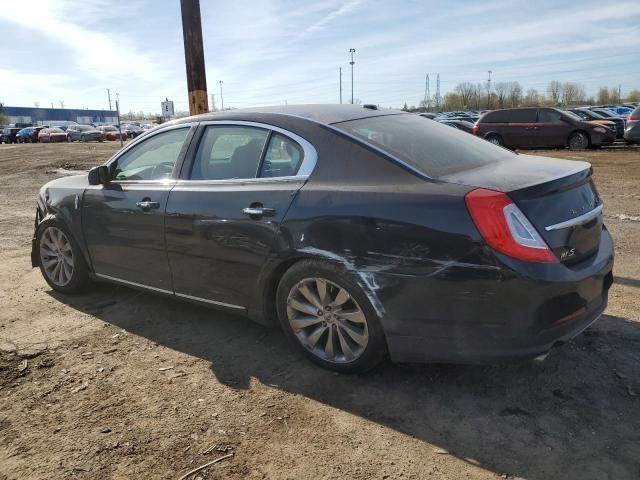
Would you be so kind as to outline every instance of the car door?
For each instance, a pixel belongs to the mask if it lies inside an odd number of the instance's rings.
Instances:
[[[173,186],[192,133],[192,125],[186,124],[159,131],[127,148],[108,164],[111,180],[107,184],[89,186],[84,193],[82,212],[83,232],[95,274],[100,277],[168,292],[172,291],[171,280],[164,239],[164,213],[169,192]]]
[[[257,288],[258,279],[280,225],[297,191],[302,187],[310,170],[315,163],[315,151],[309,143],[295,134],[268,125],[249,122],[211,122],[200,127],[199,142],[191,163],[172,190],[167,204],[166,233],[167,250],[176,295],[183,297],[238,309],[247,308],[251,295],[258,295]]]
[[[536,127],[536,114],[537,112],[535,108],[522,108],[520,109],[513,109],[510,113],[510,122],[509,127],[511,131],[512,143],[515,146],[524,148],[536,146],[538,134]]]
[[[567,142],[568,135],[572,129],[572,125],[562,120],[563,115],[560,111],[550,108],[541,108],[538,112],[538,119],[536,125],[536,144],[532,146],[542,147],[565,146]]]

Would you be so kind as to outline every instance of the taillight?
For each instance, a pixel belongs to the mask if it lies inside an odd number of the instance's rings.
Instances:
[[[499,252],[519,260],[543,263],[558,263],[558,260],[534,227],[522,212],[505,193],[486,189],[478,188],[466,194],[465,201],[470,214],[477,228],[488,246]]]
[[[479,127],[479,125],[475,123],[472,129],[472,134],[474,135],[478,135]]]

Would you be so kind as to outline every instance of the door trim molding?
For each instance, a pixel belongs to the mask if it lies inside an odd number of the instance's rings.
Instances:
[[[221,306],[228,308],[246,310],[245,307],[212,300],[180,293],[174,293],[178,297],[197,301],[216,305]]]
[[[138,283],[99,273],[95,273],[95,276],[101,278],[115,282],[120,283],[153,291],[163,293],[182,298],[229,308],[242,310],[246,310],[246,307],[212,300],[190,295],[178,293],[171,291]]]
[[[173,296],[174,292],[156,287],[154,287],[134,282],[103,274],[95,273],[96,276],[102,278],[113,281],[129,285],[146,289],[154,291],[169,294]]]

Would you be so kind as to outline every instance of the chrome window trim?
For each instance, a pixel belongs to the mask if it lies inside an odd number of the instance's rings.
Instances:
[[[216,185],[227,185],[250,184],[279,183],[286,183],[290,182],[292,183],[304,181],[308,179],[307,175],[303,176],[294,176],[278,177],[260,178],[238,179],[208,180],[192,180],[180,179],[175,184],[174,190],[178,190],[182,187],[186,187],[191,186],[195,187],[199,186]]]
[[[216,184],[220,182],[232,182],[237,183],[237,181],[243,182],[254,181],[260,182],[269,181],[281,181],[291,179],[306,180],[316,167],[318,155],[315,148],[309,141],[298,135],[285,129],[269,124],[258,122],[234,120],[213,120],[200,122],[200,125],[205,127],[211,125],[228,126],[245,126],[263,129],[281,134],[297,143],[303,149],[304,157],[296,175],[280,177],[268,177],[262,178],[258,177],[239,179],[205,180],[193,180],[185,179],[182,181],[191,182],[215,182]]]
[[[227,303],[207,299],[203,298],[175,292],[134,282],[103,274],[95,273],[97,277],[123,284],[141,288],[152,291],[168,294],[174,296],[211,304],[236,309],[246,310],[245,307]]]
[[[562,222],[545,227],[545,231],[553,231],[580,225],[587,223],[597,217],[602,212],[603,208],[603,204],[596,207],[592,210],[572,219]]]

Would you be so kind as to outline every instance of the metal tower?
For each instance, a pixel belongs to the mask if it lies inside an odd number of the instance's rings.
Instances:
[[[427,108],[431,107],[430,84],[429,86],[429,74],[426,74],[426,80],[425,91],[424,100],[423,102],[425,107]]]
[[[440,76],[438,72],[436,83],[437,83],[436,87],[435,102],[436,107],[440,108],[441,102],[440,83]]]

